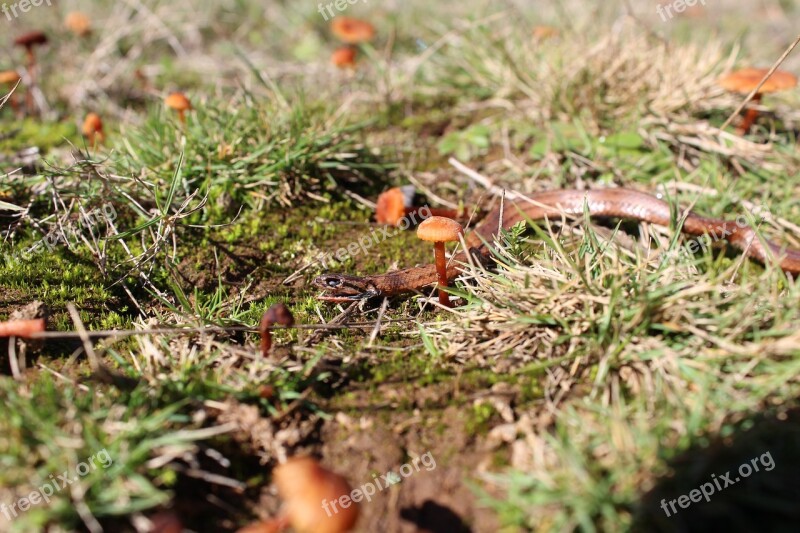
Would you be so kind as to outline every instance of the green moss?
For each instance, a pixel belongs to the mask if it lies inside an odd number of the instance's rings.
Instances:
[[[32,119],[25,119],[21,121],[12,121],[5,126],[2,133],[8,134],[8,138],[0,135],[0,152],[13,153],[24,148],[38,147],[43,154],[56,147],[64,146],[71,142],[77,145],[81,145],[81,140],[76,127],[74,123],[66,121],[60,122],[43,122]]]

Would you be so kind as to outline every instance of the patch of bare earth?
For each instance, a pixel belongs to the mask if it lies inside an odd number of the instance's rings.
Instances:
[[[376,394],[358,392],[348,397],[350,415],[340,412],[324,424],[321,433],[321,454],[326,465],[347,477],[355,490],[369,483],[385,485],[387,472],[397,473],[401,481],[376,492],[370,502],[362,501],[358,531],[397,533],[428,532],[495,532],[499,526],[493,513],[480,507],[468,483],[476,480],[479,473],[490,470],[494,455],[481,436],[475,437],[467,432],[469,411],[457,406],[449,406],[438,409],[425,408],[395,409],[393,405],[405,403],[415,406],[427,403],[432,393],[440,397],[446,391],[417,387],[404,392],[389,384],[379,392],[387,400],[384,405],[371,404]],[[412,471],[406,478],[398,474],[404,464],[411,464]]]

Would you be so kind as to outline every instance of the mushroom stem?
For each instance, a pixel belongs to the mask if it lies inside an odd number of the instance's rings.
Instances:
[[[271,328],[275,323],[288,327],[294,325],[294,318],[290,310],[283,303],[278,303],[271,306],[263,315],[259,328],[259,332],[261,336],[261,340],[260,345],[262,357],[267,358],[272,346],[272,341]]]
[[[452,307],[449,296],[445,290],[448,286],[448,281],[447,268],[445,254],[445,243],[457,241],[463,234],[463,228],[458,222],[450,218],[438,216],[432,216],[423,221],[419,226],[417,230],[417,236],[423,240],[434,243],[435,258],[435,262],[438,280],[438,285],[439,303],[443,306],[448,308]]]
[[[35,115],[35,105],[33,97],[33,91],[34,83],[32,74],[29,73],[32,71],[28,70],[31,82],[30,80],[30,86],[26,89],[25,102],[26,112],[31,116]]]
[[[29,70],[34,68],[36,64],[36,60],[34,52],[32,46],[27,46],[26,49],[26,57]]]
[[[757,119],[759,115],[759,111],[754,107],[749,107],[746,112],[742,121],[738,129],[740,134],[746,134],[751,128]],[[762,96],[760,93],[754,96],[751,102],[756,105],[760,103]]]
[[[33,50],[33,46],[27,46],[26,48],[27,70],[29,85],[26,92],[26,102],[27,112],[31,115],[35,115],[35,106],[33,98],[33,91],[36,84],[36,67],[37,67],[35,55]]]
[[[268,357],[270,351],[272,346],[272,336],[270,330],[273,324],[268,311],[263,316],[260,325],[259,330],[261,337],[260,344],[261,354],[264,358]]]
[[[452,307],[448,294],[445,290],[448,286],[448,282],[445,252],[445,246],[444,242],[434,242],[435,257],[435,261],[438,277],[438,289],[439,303],[444,306],[448,307]]]
[[[179,119],[182,124],[185,124],[186,120],[185,119],[185,114],[184,110],[180,109],[182,110],[178,110],[178,115]]]

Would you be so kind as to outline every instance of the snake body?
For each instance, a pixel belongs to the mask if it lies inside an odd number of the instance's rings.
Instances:
[[[507,229],[524,220],[539,220],[581,215],[585,213],[592,217],[610,217],[647,222],[668,227],[673,216],[670,204],[653,195],[629,189],[605,189],[601,190],[554,190],[506,201],[491,211],[475,229],[466,236],[466,244],[471,253],[488,258],[489,252],[486,243],[492,243],[501,228]],[[359,277],[340,274],[324,274],[314,280],[314,285],[324,291],[320,299],[328,301],[349,301],[375,296],[388,296],[417,291],[438,281],[434,264],[408,268],[383,274]],[[709,235],[715,240],[723,238],[747,256],[765,264],[774,261],[787,273],[800,274],[800,251],[786,248],[758,238],[754,229],[740,220],[734,221],[703,217],[690,211],[683,216],[681,230],[685,234],[696,236]],[[465,252],[459,252],[448,264],[448,278],[455,278],[468,258]]]

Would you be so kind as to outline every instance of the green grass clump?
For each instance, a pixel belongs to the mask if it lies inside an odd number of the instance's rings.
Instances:
[[[194,219],[199,223],[216,223],[228,221],[243,205],[251,208],[289,206],[300,200],[319,199],[319,194],[330,193],[341,196],[346,187],[375,192],[385,181],[385,173],[391,166],[362,141],[366,123],[346,124],[342,119],[331,121],[330,110],[323,106],[308,104],[300,98],[288,107],[242,95],[232,102],[209,101],[196,104],[194,111],[188,113],[186,124],[180,124],[175,117],[164,115],[164,111],[152,112],[142,126],[124,132],[123,154],[118,163],[118,170],[126,174],[136,174],[142,169],[147,180],[152,180],[151,193],[168,186],[177,171],[181,172],[179,191],[199,191],[211,200],[203,213]]]

